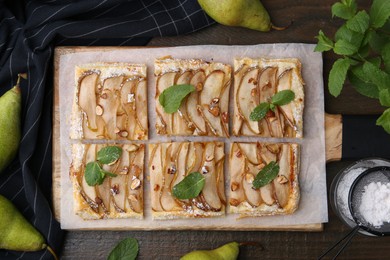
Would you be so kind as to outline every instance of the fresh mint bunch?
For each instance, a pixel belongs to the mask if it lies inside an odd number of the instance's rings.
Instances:
[[[374,0],[369,12],[363,10],[359,11],[355,0],[342,0],[332,5],[332,15],[345,20],[345,22],[336,32],[333,39],[329,38],[320,30],[317,37],[318,43],[314,50],[318,52],[331,51],[341,56],[333,65],[329,75],[328,87],[331,94],[336,97],[340,94],[346,79],[352,84],[359,93],[367,97],[379,99],[381,105],[388,108],[384,112],[377,120],[376,124],[382,126],[390,135],[390,18],[390,0]]]

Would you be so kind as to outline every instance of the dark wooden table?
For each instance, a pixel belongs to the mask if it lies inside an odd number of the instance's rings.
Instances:
[[[177,259],[184,254],[195,249],[210,249],[232,241],[238,241],[242,242],[255,241],[263,244],[264,250],[254,246],[243,247],[240,251],[239,259],[315,259],[330,245],[341,237],[349,230],[332,211],[329,205],[329,223],[325,224],[323,232],[277,232],[203,231],[73,231],[67,232],[62,254],[62,259],[105,259],[113,247],[121,240],[128,237],[136,238],[139,242],[140,250],[138,259]],[[281,26],[294,22],[287,30],[264,33],[241,28],[237,28],[215,25],[192,34],[178,37],[155,38],[148,45],[153,46],[171,46],[212,44],[235,45],[245,45],[265,43],[317,43],[315,38],[320,28],[327,34],[333,35],[342,22],[337,19],[332,19],[330,11],[333,0],[298,0],[294,1],[284,0],[262,0],[275,24]],[[325,89],[325,106],[326,112],[336,114],[380,114],[383,110],[376,100],[365,98],[356,93],[351,86],[347,85],[337,99],[332,97]],[[374,238],[358,235],[353,240],[351,245],[345,250],[340,259],[390,259],[389,253],[390,237],[380,238]],[[348,165],[352,161],[341,161],[327,164],[326,170],[328,187],[334,177],[340,170]],[[327,86],[327,78],[331,67],[336,57],[326,52],[324,56],[324,81]],[[371,1],[358,1],[358,5],[367,9]]]

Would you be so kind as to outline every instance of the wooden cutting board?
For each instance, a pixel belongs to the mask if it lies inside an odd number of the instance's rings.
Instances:
[[[59,66],[60,56],[68,53],[81,52],[91,50],[104,52],[115,49],[116,47],[68,47],[64,48],[57,48],[54,57],[54,91],[53,114],[53,177],[52,190],[54,214],[56,219],[60,222],[61,220],[61,196],[61,171],[60,138],[60,120],[59,97]],[[340,160],[342,152],[342,116],[326,114],[325,117],[325,128],[326,162]],[[273,226],[261,228],[256,228],[255,230],[282,231],[323,231],[323,223],[318,223],[316,224],[293,225]],[[215,230],[253,230],[252,228],[233,227],[225,228],[215,227]],[[196,226],[192,226],[184,229],[194,229],[198,230],[202,228]],[[113,230],[117,228],[109,228],[109,230]],[[116,229],[125,230],[122,228],[118,228]],[[208,227],[208,230],[213,229]]]

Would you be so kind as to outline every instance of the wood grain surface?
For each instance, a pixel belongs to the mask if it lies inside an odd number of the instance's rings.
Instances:
[[[239,259],[315,259],[334,242],[342,237],[349,229],[338,218],[329,206],[329,223],[325,224],[323,232],[257,231],[114,231],[71,231],[67,233],[62,253],[62,259],[106,259],[111,249],[122,239],[129,237],[134,237],[139,241],[140,249],[138,259],[177,259],[184,254],[195,249],[210,249],[231,241],[247,242],[252,241],[261,243],[264,248],[249,246],[240,248]],[[317,42],[315,38],[320,28],[327,34],[333,34],[341,24],[340,20],[332,19],[330,11],[331,5],[336,1],[330,0],[300,0],[296,1],[282,0],[262,0],[270,14],[275,25],[282,26],[294,22],[286,31],[275,31],[264,33],[238,28],[216,25],[188,35],[175,37],[154,38],[150,41],[149,46],[168,46],[210,44],[249,44],[293,42],[312,43]],[[375,114],[382,113],[383,109],[376,100],[363,97],[356,93],[351,86],[347,85],[337,99],[331,96],[326,88],[325,95],[325,110],[332,114]],[[388,252],[390,237],[375,238],[357,235],[347,249],[341,255],[340,259],[389,259]],[[328,187],[337,173],[351,163],[351,161],[340,161],[327,164],[327,179]],[[324,81],[327,86],[327,78],[331,67],[336,58],[333,54],[324,53]],[[357,1],[359,6],[367,8],[372,1]]]

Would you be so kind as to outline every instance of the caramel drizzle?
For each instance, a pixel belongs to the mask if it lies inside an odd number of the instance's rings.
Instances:
[[[146,80],[146,78],[139,76],[130,76],[116,75],[106,78],[102,82],[100,78],[101,71],[96,70],[90,70],[83,73],[78,80],[78,89],[80,89],[81,83],[85,77],[95,73],[98,75],[97,85],[94,86],[95,90],[96,100],[96,105],[99,105],[103,90],[104,82],[109,79],[119,77],[123,77],[123,80],[120,85],[119,88],[114,90],[115,95],[121,100],[121,90],[125,82],[130,81],[136,81],[129,94],[134,94],[134,99],[132,113],[134,113],[135,121],[138,126],[134,128],[135,130],[138,128],[141,135],[137,136],[136,130],[132,135],[122,135],[123,131],[127,131],[128,127],[132,122],[129,121],[129,115],[126,117],[124,129],[119,129],[118,133],[115,134],[118,139],[141,140],[148,136],[148,131],[142,125],[138,116],[136,107],[138,99],[138,92],[140,82]],[[88,130],[83,127],[84,131],[83,135],[85,136],[87,131],[102,133],[103,134],[96,134],[95,137],[100,139],[104,138],[106,139],[110,139],[107,133],[106,126],[104,126],[104,129],[90,129],[89,125],[88,118],[85,111],[80,108],[83,114],[83,125],[89,128]],[[120,107],[122,107],[117,111],[123,110],[124,105],[121,101]],[[97,121],[101,120],[101,115],[96,115]],[[79,96],[77,96],[77,105],[79,102]],[[116,114],[117,118],[123,114]],[[96,86],[98,85],[102,86],[99,88]],[[146,95],[144,99],[147,99]]]
[[[172,122],[172,129],[167,129],[167,121],[166,123],[162,116],[157,110],[156,112],[161,124],[156,123],[156,128],[159,134],[178,134],[173,126],[175,125],[174,119],[176,114],[178,113],[181,120],[183,120],[186,126],[186,131],[190,134],[195,134],[195,130],[198,135],[209,135],[220,136],[206,117],[204,113],[211,113],[203,108],[200,102],[200,95],[203,89],[198,91],[197,108],[198,113],[201,117],[206,126],[206,132],[202,131],[191,118],[191,117],[187,115],[187,111],[181,111],[180,108],[184,108],[184,110],[187,110],[187,106],[188,96],[186,97],[178,111],[174,113],[169,117]],[[228,117],[228,115],[223,115],[223,113],[228,113],[228,111],[221,111],[218,115],[222,130],[222,136],[229,136],[228,124],[228,120],[224,120],[223,116]],[[196,73],[201,72],[205,73],[204,69],[198,69],[196,70],[189,70],[181,72],[176,72],[174,84],[177,84],[178,79],[184,74],[190,72],[187,85],[195,75]],[[218,96],[216,97],[210,97],[211,99],[216,98],[220,99],[226,90],[227,92],[231,83],[230,79],[227,80],[225,74],[223,81],[225,82]],[[157,78],[156,83],[158,87],[158,83],[161,77],[168,73],[174,73],[171,71],[160,74]],[[226,73],[221,70],[215,70],[206,75],[205,82],[210,74],[219,71]],[[157,88],[156,95],[156,103],[158,101],[159,92]],[[219,103],[217,108],[221,109]],[[204,81],[202,85],[204,85]]]
[[[275,111],[274,116],[267,115],[259,121],[260,136],[265,136],[264,128],[262,130],[263,121],[267,127],[270,137],[286,137],[294,138],[296,135],[296,123],[290,121],[286,115],[286,112],[280,107],[276,107]],[[257,81],[256,88],[260,97],[263,90],[260,85],[260,78],[262,74],[268,68],[274,68],[270,67],[261,68],[257,66],[249,68],[243,64],[235,71],[234,75],[239,74],[242,70],[246,69],[243,75],[242,75],[238,84],[237,91],[234,98],[235,100],[238,112],[238,115],[247,127],[252,133],[256,135],[256,134],[248,125],[248,120],[251,120],[245,117],[242,112],[240,107],[239,102],[237,97],[244,77],[247,73],[254,69],[259,69],[260,71],[257,77]],[[276,92],[276,86],[278,86],[280,78],[286,73],[287,73],[294,69],[291,68],[284,71],[279,75],[275,81],[275,86],[268,86],[271,88],[275,89],[274,95]],[[241,121],[237,133],[234,135],[241,135],[243,125]],[[282,135],[283,136],[279,136],[274,130],[275,127],[281,129]],[[272,128],[272,125],[276,119],[277,125]],[[260,104],[260,100],[258,98],[256,106]]]

